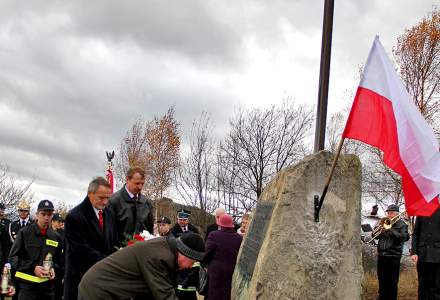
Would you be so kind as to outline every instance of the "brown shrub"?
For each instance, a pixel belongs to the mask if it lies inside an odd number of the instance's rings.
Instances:
[[[400,275],[399,283],[398,298],[400,300],[412,300],[417,299],[417,289],[418,287],[417,274],[416,270],[414,266],[410,267],[402,268]],[[377,276],[376,272],[370,272],[365,272],[364,281],[364,291],[363,300],[373,300],[377,299],[378,295],[378,283]]]

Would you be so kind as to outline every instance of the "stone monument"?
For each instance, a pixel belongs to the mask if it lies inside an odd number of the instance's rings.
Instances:
[[[328,152],[322,151],[306,158],[297,164],[281,171],[267,186],[261,196],[252,218],[248,233],[242,244],[233,278],[232,299],[239,300],[250,300],[321,299],[354,300],[361,299],[363,273],[360,234],[361,164],[355,155],[341,155],[320,213],[320,222],[314,222],[314,195],[321,195],[334,155]]]

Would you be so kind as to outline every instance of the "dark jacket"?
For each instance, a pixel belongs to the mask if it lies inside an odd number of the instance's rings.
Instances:
[[[109,207],[115,217],[116,224],[117,244],[119,246],[123,246],[124,241],[126,241],[128,237],[136,233],[141,233],[144,229],[153,234],[154,222],[153,206],[150,200],[149,200],[143,195],[138,196],[131,200],[130,196],[124,187],[112,195],[109,201]]]
[[[103,232],[99,227],[98,219],[94,210],[88,197],[85,197],[84,201],[70,211],[65,220],[65,265],[64,300],[77,300],[77,288],[82,277],[90,267],[115,251],[114,244],[115,239],[113,229],[114,223],[112,214],[106,207],[103,211],[104,225]]]
[[[22,220],[20,219],[10,222],[8,230],[11,241],[11,243],[13,243],[19,230],[35,222],[33,221],[30,217],[25,225],[26,226],[22,226]]]
[[[409,240],[408,226],[401,219],[393,225],[391,229],[385,231],[377,238],[379,239],[377,247],[378,253],[379,256],[390,257],[401,257],[403,249],[404,242]]]
[[[416,219],[414,231],[412,235],[412,247],[411,254],[417,254],[419,261],[424,262],[436,263],[440,263],[440,209],[437,209],[431,217],[417,217]]]
[[[175,276],[178,268],[177,263],[177,251],[175,239],[166,237],[161,237],[142,242],[138,242],[133,245],[124,248],[120,250],[96,264],[84,275],[79,287],[79,300],[101,300],[126,299],[137,296],[142,299],[171,300],[177,300],[174,289],[175,285]]]
[[[209,281],[208,300],[227,300],[231,299],[231,283],[237,257],[243,237],[237,233],[233,228],[214,231],[209,234],[206,244],[205,258],[202,264],[207,266],[208,270],[208,279]]]
[[[205,240],[206,241],[208,239],[209,233],[213,231],[217,231],[218,229],[218,225],[215,223],[208,225],[206,229]]]
[[[218,229],[218,225],[215,223],[208,225],[206,229],[205,240],[206,241],[208,239],[209,233],[213,231],[217,231]],[[239,225],[234,222],[234,230],[237,231],[240,227],[240,225]]]
[[[47,229],[46,235],[42,235],[41,231],[37,224],[33,223],[18,232],[10,253],[9,259],[12,269],[15,273],[15,278],[21,282],[32,285],[38,285],[41,283],[35,283],[31,278],[37,278],[34,272],[35,266],[43,266],[43,261],[48,253],[51,253],[52,257],[53,265],[55,272],[55,277],[62,275],[61,257],[62,251],[61,240],[58,234],[50,228]],[[30,277],[25,275],[30,275]]]
[[[178,223],[176,223],[171,230],[171,232],[173,235],[173,236],[177,238],[181,236],[183,233],[182,229]],[[200,234],[198,228],[193,225],[190,222],[188,225],[188,231],[193,232],[197,234]]]

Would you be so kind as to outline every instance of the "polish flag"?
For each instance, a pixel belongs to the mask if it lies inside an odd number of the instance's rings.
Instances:
[[[424,119],[409,95],[394,68],[377,36],[370,51],[370,52],[351,110],[344,132],[343,137],[358,140],[378,148],[383,151],[383,158],[386,165],[396,172],[401,175],[406,209],[409,216],[429,216],[439,207],[440,181],[440,160],[439,143],[432,129]]]

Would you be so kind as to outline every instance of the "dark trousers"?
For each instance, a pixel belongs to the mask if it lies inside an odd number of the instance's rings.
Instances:
[[[197,300],[197,296],[196,291],[185,291],[177,290],[176,295],[179,300]]]
[[[379,300],[397,300],[398,285],[400,268],[400,257],[391,257],[379,256],[377,264],[377,272],[379,284]]]
[[[417,268],[419,284],[418,291],[418,300],[440,300],[440,263],[434,263],[420,262],[420,260],[417,264]]]
[[[18,300],[55,300],[54,289],[53,284],[49,283],[30,284],[24,283],[19,283],[20,291],[19,289]]]

